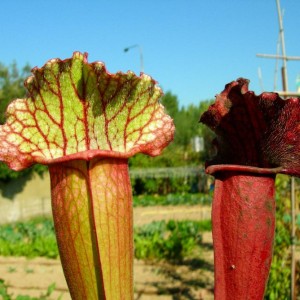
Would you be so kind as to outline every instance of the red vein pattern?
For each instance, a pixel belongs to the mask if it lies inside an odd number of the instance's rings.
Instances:
[[[25,85],[28,90],[28,99],[17,99],[10,104],[7,111],[7,121],[0,129],[0,160],[5,161],[12,169],[19,170],[23,169],[34,163],[50,164],[73,159],[81,159],[88,160],[94,157],[106,156],[127,158],[138,152],[157,156],[167,144],[173,139],[174,131],[174,125],[172,119],[164,113],[164,108],[158,101],[162,94],[161,90],[153,79],[144,74],[138,77],[131,72],[111,74],[106,71],[104,64],[100,62],[87,63],[87,54],[75,52],[72,58],[64,60],[54,59],[49,61],[41,68],[32,69],[33,75],[25,81]]]
[[[91,196],[88,192],[87,180],[88,176],[87,161],[72,161],[57,165],[53,165],[49,168],[51,179],[51,188],[52,208],[57,240],[60,251],[60,256],[71,295],[75,299],[98,299],[98,291],[96,277],[96,271],[93,256],[93,239],[90,221],[90,208]]]
[[[226,85],[224,91],[217,95],[215,103],[202,115],[200,121],[210,127],[217,135],[216,143],[218,150],[218,154],[208,165],[226,164],[252,166],[262,168],[278,168],[279,172],[300,176],[300,98],[292,98],[285,100],[281,99],[276,93],[263,93],[257,96],[252,92],[248,90],[249,81],[241,78]]]
[[[81,160],[66,162],[62,164],[50,166],[53,213],[58,243],[65,274],[71,294],[73,299],[133,299],[133,236],[132,199],[127,160],[114,158],[104,159],[97,158],[88,162]]]
[[[55,228],[63,267],[72,298],[78,300],[84,299],[121,300],[133,299],[133,233],[131,188],[129,180],[127,158],[139,152],[154,156],[158,154],[172,141],[175,129],[172,119],[164,112],[164,108],[159,102],[162,92],[153,79],[146,75],[136,76],[132,72],[109,74],[101,62],[87,63],[87,54],[75,52],[72,58],[64,60],[52,59],[41,68],[32,69],[33,75],[24,82],[29,92],[27,99],[17,99],[10,104],[7,110],[7,122],[0,127],[0,159],[14,170],[21,170],[35,163],[49,164],[51,183],[52,205]]]

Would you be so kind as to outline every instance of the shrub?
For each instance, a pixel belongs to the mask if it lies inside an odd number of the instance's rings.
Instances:
[[[0,255],[9,256],[18,256],[35,257],[42,256],[50,258],[54,258],[58,257],[58,251],[54,229],[53,223],[52,219],[48,218],[38,218],[23,222],[19,222],[11,224],[2,225],[0,228]]]
[[[202,237],[201,232],[206,231],[211,229],[211,225],[210,221],[176,221],[172,220],[168,222],[164,221],[153,222],[135,229],[135,257],[141,259],[155,259],[159,260],[161,259],[177,261],[182,261],[183,258],[191,254],[195,247],[200,245],[202,241]]]

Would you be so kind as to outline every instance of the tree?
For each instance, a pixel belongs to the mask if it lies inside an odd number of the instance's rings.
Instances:
[[[173,118],[175,125],[176,129],[174,141],[175,145],[183,147],[185,151],[191,144],[191,137],[198,135],[199,131],[199,127],[198,122],[200,113],[198,108],[193,105],[189,105],[186,109],[186,107],[179,108],[179,102],[177,96],[168,91],[162,98],[161,102],[164,106],[168,114]]]
[[[29,75],[30,71],[29,65],[25,65],[20,73],[15,62],[8,67],[0,63],[0,124],[4,124],[5,120],[5,112],[8,104],[13,100],[17,98],[21,98],[25,96],[26,91],[23,84],[25,78]]]
[[[8,104],[13,100],[18,98],[22,98],[25,96],[26,92],[24,85],[24,81],[26,77],[30,74],[30,65],[25,65],[20,72],[15,61],[10,66],[6,66],[0,62],[0,124],[4,124],[6,117],[5,115]],[[17,172],[13,171],[7,167],[4,163],[0,162],[0,181],[6,181],[32,173],[33,170],[40,174],[45,170],[45,167],[38,165],[34,167],[27,170],[21,172]]]
[[[215,138],[215,133],[209,128],[205,125],[201,123],[199,125],[200,135],[203,139],[204,143],[204,150],[202,153],[201,160],[204,161],[210,160],[215,154],[216,149],[215,149],[213,141]],[[213,102],[213,100],[207,100],[205,101],[201,101],[199,104],[199,109],[200,113],[199,118],[209,107]]]
[[[162,104],[165,108],[167,113],[174,119],[178,115],[179,109],[179,104],[177,96],[172,94],[169,90],[168,92],[164,93],[166,94],[162,97],[161,102]]]

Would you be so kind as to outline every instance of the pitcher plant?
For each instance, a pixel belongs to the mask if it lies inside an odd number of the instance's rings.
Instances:
[[[216,96],[216,100],[201,117],[200,121],[210,127],[216,134],[215,144],[217,148],[217,155],[212,160],[207,162],[206,169],[207,173],[215,176],[215,187],[212,211],[213,235],[215,270],[215,299],[220,300],[263,299],[271,263],[275,226],[275,175],[279,173],[300,176],[300,99],[294,98],[283,100],[275,93],[263,93],[258,96],[248,90],[249,80],[241,78],[236,81],[227,84],[223,92]]]
[[[128,171],[128,158],[137,153],[143,153],[153,156],[159,155],[163,149],[173,140],[174,126],[172,119],[164,112],[164,108],[159,102],[162,92],[153,79],[145,74],[137,77],[133,72],[109,74],[102,62],[87,63],[87,54],[75,52],[69,60],[52,59],[41,68],[34,68],[30,77],[24,83],[28,91],[26,99],[17,99],[8,106],[6,123],[0,127],[0,160],[5,162],[12,170],[21,170],[37,163],[48,165],[50,173],[53,216],[61,261],[72,299],[104,299],[108,300],[133,299],[133,231],[132,194]]]

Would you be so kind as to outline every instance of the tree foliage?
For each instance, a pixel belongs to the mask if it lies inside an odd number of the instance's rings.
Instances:
[[[19,72],[17,65],[14,61],[10,66],[6,66],[0,62],[0,124],[4,124],[6,116],[5,115],[6,109],[9,103],[13,100],[18,98],[22,98],[26,95],[26,91],[24,85],[24,81],[26,77],[30,74],[30,65],[25,65]],[[39,165],[37,165],[21,172],[17,172],[13,171],[7,167],[4,163],[0,162],[0,180],[4,181],[8,181],[25,175],[26,174],[31,174],[33,170],[41,174],[45,168]]]
[[[5,121],[5,113],[7,105],[13,100],[17,98],[21,98],[25,96],[26,92],[25,88],[23,83],[25,78],[29,75],[30,71],[30,66],[28,65],[24,66],[20,72],[15,62],[8,67],[0,63],[0,122],[2,125]]]
[[[186,107],[184,106],[180,108],[179,103],[177,96],[173,95],[169,90],[163,97],[161,101],[165,107],[168,113],[174,120],[176,129],[174,141],[174,145],[181,147],[186,151],[191,151],[192,139],[197,136],[203,136],[203,134],[206,129],[199,122],[200,115],[205,111],[212,102],[212,100],[202,101],[197,105],[191,104]]]
[[[179,107],[178,97],[169,91],[162,97],[161,102],[164,106],[168,114],[173,118],[176,130],[174,140],[163,152],[160,156],[155,157],[151,157],[143,155],[136,155],[130,159],[129,164],[131,168],[154,168],[169,167],[192,166],[197,166],[204,165],[204,161],[212,154],[211,144],[214,134],[206,127],[199,123],[200,116],[208,107],[213,101],[202,101],[197,105],[191,105]],[[199,178],[191,177],[186,178],[140,178],[132,180],[133,192],[138,195],[141,194],[161,194],[194,192],[198,192],[198,183]],[[193,139],[196,137],[203,137],[204,141],[204,151],[197,152],[193,146]]]
[[[201,124],[199,122],[200,115],[205,111],[212,102],[212,100],[201,101],[198,105],[191,104],[191,105],[179,107],[179,102],[177,96],[168,91],[161,100],[161,102],[164,106],[168,114],[173,118],[175,125],[175,135],[173,143],[167,147],[161,155],[157,157],[149,157],[137,155],[131,159],[130,166],[133,167],[170,167],[190,165],[196,166],[204,163],[204,161],[212,152],[210,147],[214,134],[208,128]],[[204,151],[196,152],[193,146],[193,139],[196,137],[204,137]]]

